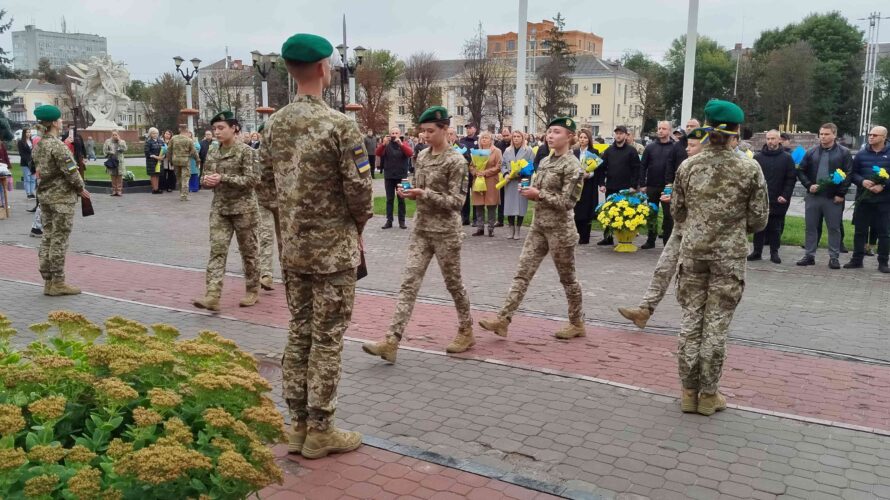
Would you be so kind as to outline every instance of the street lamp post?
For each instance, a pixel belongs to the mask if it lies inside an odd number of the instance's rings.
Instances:
[[[202,62],[197,57],[190,60],[193,66],[193,71],[190,71],[187,67],[184,72],[181,68],[184,59],[179,56],[173,58],[177,70],[186,82],[186,109],[182,109],[182,113],[187,115],[188,125],[188,129],[192,132],[194,132],[194,116],[197,112],[192,105],[191,79],[198,73],[199,64]]]
[[[366,49],[360,46],[353,49],[355,56],[355,61],[351,65],[347,58],[347,49],[349,48],[345,43],[345,35],[344,37],[344,43],[336,47],[341,59],[341,66],[340,70],[341,76],[340,80],[341,94],[341,112],[346,113],[347,109],[347,101],[346,84],[348,80],[349,89],[348,98],[349,107],[353,107],[356,103],[355,88],[355,72],[362,63]]]
[[[257,50],[251,51],[253,66],[259,74],[261,78],[261,106],[257,108],[257,114],[260,114],[261,120],[265,121],[266,116],[276,111],[268,105],[268,86],[267,77],[279,61],[279,55],[276,53],[262,54]]]

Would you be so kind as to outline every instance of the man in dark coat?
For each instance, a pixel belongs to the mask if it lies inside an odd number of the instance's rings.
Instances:
[[[844,265],[846,269],[863,267],[863,259],[870,228],[877,241],[877,250],[878,270],[883,273],[890,273],[888,262],[890,255],[890,189],[887,189],[889,179],[883,177],[874,171],[874,167],[890,172],[890,145],[887,141],[888,129],[882,126],[874,126],[868,134],[866,147],[859,151],[853,159],[852,180],[859,188],[860,192],[852,218],[855,226],[854,239],[854,251],[850,262]]]
[[[673,183],[677,165],[673,163],[675,156],[675,146],[671,138],[670,122],[660,121],[657,128],[657,139],[646,146],[641,161],[640,184],[652,203],[658,204],[666,186]],[[670,236],[673,226],[673,221],[670,214],[670,204],[661,202],[663,218],[662,223],[662,240],[665,245]],[[651,224],[647,241],[640,249],[649,249],[654,248],[658,233],[657,224]]]
[[[602,156],[603,162],[599,168],[600,191],[605,193],[607,197],[624,189],[637,189],[639,185],[641,163],[640,158],[635,148],[627,143],[627,130],[625,126],[621,125],[614,130],[614,143],[604,151]],[[613,239],[611,235],[596,243],[601,246],[613,245]]]
[[[784,226],[784,222],[796,180],[794,161],[789,153],[785,151],[781,144],[780,133],[776,130],[770,130],[766,135],[766,143],[761,151],[754,156],[754,160],[760,165],[767,185],[770,207],[768,223],[765,229],[754,234],[753,241],[753,252],[747,257],[747,261],[754,261],[761,260],[763,248],[768,243],[770,250],[770,260],[777,264],[782,263],[779,255],[780,241]]]
[[[393,205],[396,200],[396,193],[397,187],[402,180],[408,177],[408,172],[410,165],[410,161],[414,154],[412,149],[407,143],[402,141],[400,129],[395,127],[390,130],[390,135],[386,136],[383,142],[377,146],[374,154],[378,160],[383,162],[383,170],[386,194],[386,222],[382,228],[388,229],[393,227]],[[398,216],[400,228],[406,229],[406,208],[404,198],[398,197]]]

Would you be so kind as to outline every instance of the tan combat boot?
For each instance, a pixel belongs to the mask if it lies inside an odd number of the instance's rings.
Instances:
[[[69,285],[63,281],[53,281],[51,288],[50,296],[59,296],[74,295],[81,294],[81,290],[79,288]]]
[[[260,281],[260,285],[263,290],[269,291],[274,290],[273,285],[273,280],[272,276],[266,275],[261,277]]]
[[[699,396],[697,409],[697,413],[707,416],[713,415],[716,411],[720,411],[726,408],[727,404],[725,398],[719,391],[714,394],[705,394],[703,393]]]
[[[196,299],[194,299],[193,304],[195,306],[202,309],[206,309],[212,311],[220,311],[219,302],[219,296],[218,296],[208,294],[203,297]]]
[[[390,363],[395,363],[398,349],[399,340],[393,335],[387,335],[386,339],[381,342],[367,343],[362,346],[363,351],[373,356],[378,356]]]
[[[45,284],[43,293],[48,296],[52,296],[52,286],[53,282],[50,280],[45,280]]]
[[[254,305],[258,302],[258,294],[257,290],[248,290],[244,296],[239,303],[239,307],[250,307]]]
[[[331,453],[340,453],[352,451],[358,448],[362,443],[362,435],[357,432],[340,430],[332,426],[326,431],[320,431],[309,428],[301,451],[302,456],[308,459],[315,459],[324,457]]]
[[[292,432],[289,433],[288,453],[301,454],[307,434],[307,424],[305,423],[292,424]]]
[[[455,338],[446,348],[446,353],[461,353],[466,351],[475,345],[475,341],[472,326],[469,326],[464,328],[459,329],[457,336]]]
[[[651,314],[650,310],[638,307],[632,308],[619,308],[618,310],[621,315],[625,318],[632,321],[638,328],[642,329],[646,326]]]
[[[582,337],[586,336],[586,331],[585,327],[583,323],[578,325],[569,323],[571,324],[564,327],[558,331],[554,334],[557,339],[568,340],[577,337]]]
[[[509,320],[500,317],[492,320],[484,319],[479,321],[479,325],[484,329],[502,337],[507,337],[508,332]]]
[[[681,408],[682,412],[687,413],[696,413],[698,410],[698,391],[695,389],[687,389],[683,388],[682,391],[681,404]]]

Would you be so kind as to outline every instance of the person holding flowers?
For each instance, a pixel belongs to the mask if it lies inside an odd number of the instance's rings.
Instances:
[[[888,129],[880,125],[872,128],[868,135],[868,145],[857,153],[853,160],[851,179],[861,189],[854,208],[853,221],[855,226],[853,255],[844,268],[862,268],[866,245],[870,228],[876,234],[878,246],[877,250],[878,270],[883,273],[890,273],[888,258],[890,254],[890,191],[887,187],[890,176],[890,147],[887,140]]]
[[[798,266],[815,265],[815,255],[817,248],[821,223],[824,217],[828,231],[829,268],[840,269],[839,256],[842,240],[842,216],[845,197],[852,179],[849,175],[852,168],[852,160],[849,150],[836,142],[837,126],[832,123],[825,123],[820,127],[819,136],[820,144],[810,149],[801,161],[797,173],[797,177],[808,192],[805,196],[805,221],[806,233],[805,256],[797,262]]]
[[[488,237],[493,237],[496,220],[496,214],[499,203],[499,189],[497,185],[502,164],[502,153],[494,144],[491,132],[486,131],[479,134],[479,149],[471,149],[471,155],[472,161],[469,166],[471,174],[474,178],[472,193],[472,205],[477,229],[473,236],[485,235],[486,211],[487,215]]]
[[[574,219],[579,235],[579,245],[586,245],[590,243],[591,224],[594,217],[595,208],[598,203],[598,194],[597,185],[599,181],[597,170],[602,161],[593,147],[593,140],[591,132],[585,128],[578,132],[578,147],[573,154],[578,158],[584,171],[583,177],[584,181],[580,197],[574,208]]]
[[[582,309],[582,288],[576,277],[574,249],[579,237],[573,221],[573,210],[582,190],[582,167],[569,149],[576,130],[576,124],[573,118],[559,117],[548,123],[547,142],[552,153],[542,161],[529,187],[521,187],[520,194],[525,198],[536,202],[535,216],[530,231],[524,242],[516,273],[504,304],[495,319],[479,321],[481,328],[506,338],[512,317],[520,305],[537,270],[546,255],[550,253],[567,297],[570,324],[556,332],[555,336],[560,339],[568,339],[585,336],[584,317]]]
[[[523,220],[528,208],[528,200],[519,193],[520,182],[523,177],[522,170],[533,165],[534,154],[531,148],[526,144],[524,134],[516,129],[511,136],[511,143],[505,150],[503,154],[502,169],[505,185],[503,189],[504,193],[504,214],[511,229],[510,239],[519,239],[521,228],[523,224]]]
[[[683,412],[695,412],[707,416],[726,408],[726,401],[719,391],[729,326],[744,289],[748,233],[760,232],[768,223],[769,207],[767,186],[759,165],[751,159],[738,157],[729,147],[729,138],[738,133],[745,114],[736,104],[726,101],[712,100],[703,108],[708,122],[708,143],[702,153],[685,161],[677,172],[672,192],[671,207],[674,218],[683,228],[677,277],[677,299],[683,310],[678,352],[678,369],[682,385],[681,408]]]

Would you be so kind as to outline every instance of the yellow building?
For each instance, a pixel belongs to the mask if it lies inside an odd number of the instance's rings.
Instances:
[[[0,92],[12,92],[11,105],[4,112],[11,122],[28,123],[35,123],[36,119],[33,113],[35,108],[47,104],[56,106],[61,110],[63,120],[68,121],[72,118],[67,95],[63,85],[47,83],[36,79],[25,79],[21,80],[11,79],[0,79]]]
[[[638,136],[643,124],[641,104],[634,91],[639,75],[616,63],[606,61],[591,55],[577,55],[572,76],[572,104],[564,113],[575,118],[582,127],[591,130],[595,136],[610,137],[616,125],[625,125]],[[444,60],[438,62],[438,80],[433,84],[441,89],[442,103],[453,117],[452,124],[461,136],[464,132],[464,127],[471,117],[464,98],[464,60]],[[532,71],[548,61],[546,55],[529,59],[529,77],[527,81],[526,132],[542,134],[546,126],[542,117],[529,116],[529,111],[538,108],[537,81]],[[513,89],[515,78],[515,59],[498,59],[508,70],[510,91],[506,92],[510,101],[504,107],[508,110],[502,124],[497,119],[497,106],[492,103],[485,107],[481,129],[497,130],[511,124]],[[406,82],[400,79],[391,93],[390,127],[398,127],[404,131],[411,129]],[[487,93],[492,94],[498,90],[492,89]]]

